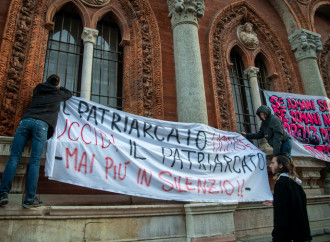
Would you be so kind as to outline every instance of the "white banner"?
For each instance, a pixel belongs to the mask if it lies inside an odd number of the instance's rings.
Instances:
[[[45,170],[47,176],[51,179],[80,186],[130,195],[169,200],[204,202],[232,202],[273,200],[268,181],[265,154],[242,136],[236,133],[221,131],[202,124],[180,123],[147,118],[115,110],[81,98],[73,97],[61,106],[55,135],[48,141],[47,160]]]
[[[329,111],[330,105],[330,100],[326,97],[302,95],[298,94],[264,91],[267,104],[271,109],[273,113],[277,115],[282,121],[286,131],[293,139],[293,143],[292,156],[311,156],[326,161],[330,161],[330,138],[329,134],[330,130],[330,115]]]

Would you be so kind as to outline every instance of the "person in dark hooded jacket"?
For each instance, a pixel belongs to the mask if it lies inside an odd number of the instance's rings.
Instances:
[[[67,100],[72,97],[72,93],[68,90],[60,86],[60,78],[56,75],[51,75],[45,83],[38,84],[33,91],[32,104],[24,114],[16,131],[12,145],[10,156],[1,179],[0,192],[0,206],[8,203],[8,196],[16,171],[19,162],[26,143],[30,138],[32,142],[32,146],[26,182],[26,188],[27,192],[22,207],[27,208],[42,206],[42,202],[35,197],[39,175],[40,160],[45,148],[47,139],[53,135],[55,129],[60,108],[60,102]]]
[[[273,149],[273,155],[277,155],[280,153],[286,153],[291,159],[291,152],[292,146],[290,137],[284,130],[282,122],[278,116],[271,114],[270,108],[264,105],[263,105],[258,108],[256,113],[262,121],[260,129],[257,133],[248,133],[242,132],[241,134],[248,139],[260,139],[265,137],[268,143]]]

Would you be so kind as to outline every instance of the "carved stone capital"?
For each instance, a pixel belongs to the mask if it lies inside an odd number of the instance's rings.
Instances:
[[[320,35],[319,34],[303,29],[299,29],[289,37],[289,41],[290,41],[292,47],[292,51],[293,51],[298,62],[299,61],[308,58],[317,58],[317,53],[323,50],[321,39],[320,41]]]
[[[82,35],[81,37],[84,42],[84,44],[87,43],[92,43],[94,45],[96,41],[96,39],[98,35],[98,30],[85,27],[84,26],[84,31],[83,29]]]
[[[197,26],[198,26],[198,19],[202,18],[204,16],[204,12],[205,8],[204,3],[205,0],[168,0],[169,14],[169,18],[171,19],[172,27],[173,28],[178,25],[181,24],[193,24]]]
[[[244,69],[244,74],[247,74],[249,78],[249,79],[253,77],[257,77],[258,71],[259,73],[259,68],[251,66],[252,67],[250,67],[245,70]]]

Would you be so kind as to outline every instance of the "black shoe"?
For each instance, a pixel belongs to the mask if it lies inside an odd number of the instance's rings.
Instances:
[[[5,193],[0,193],[0,206],[2,206],[8,204],[8,195]]]
[[[23,201],[25,202],[21,205],[25,208],[27,208],[38,207],[43,206],[43,202],[38,200],[36,197],[31,201]]]

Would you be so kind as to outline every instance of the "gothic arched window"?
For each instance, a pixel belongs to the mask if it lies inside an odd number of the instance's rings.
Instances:
[[[53,21],[54,21],[54,29],[49,34],[48,42],[45,65],[43,81],[44,81],[52,74],[57,74],[61,79],[61,85],[72,91],[75,95],[79,96],[80,92],[80,88],[82,53],[83,49],[81,35],[83,29],[80,17],[77,13],[72,5],[68,4],[63,7],[59,12],[55,14]]]
[[[258,85],[259,87],[261,100],[263,105],[266,105],[266,101],[264,96],[262,92],[262,90],[272,90],[271,85],[267,77],[268,76],[268,72],[262,56],[261,54],[258,54],[255,59],[255,66],[260,69],[257,75]]]
[[[98,22],[97,28],[99,32],[94,49],[91,92],[91,100],[110,107],[116,108],[121,110],[123,103],[122,73],[123,55],[123,49],[120,45],[121,37],[120,30],[109,15],[108,15]]]
[[[229,69],[229,74],[234,101],[236,119],[237,127],[237,131],[240,132],[244,131],[247,132],[252,133],[256,132],[255,110],[253,106],[251,94],[251,89],[248,77],[244,72],[244,65],[241,56],[233,49],[230,54],[230,58],[232,65]]]

